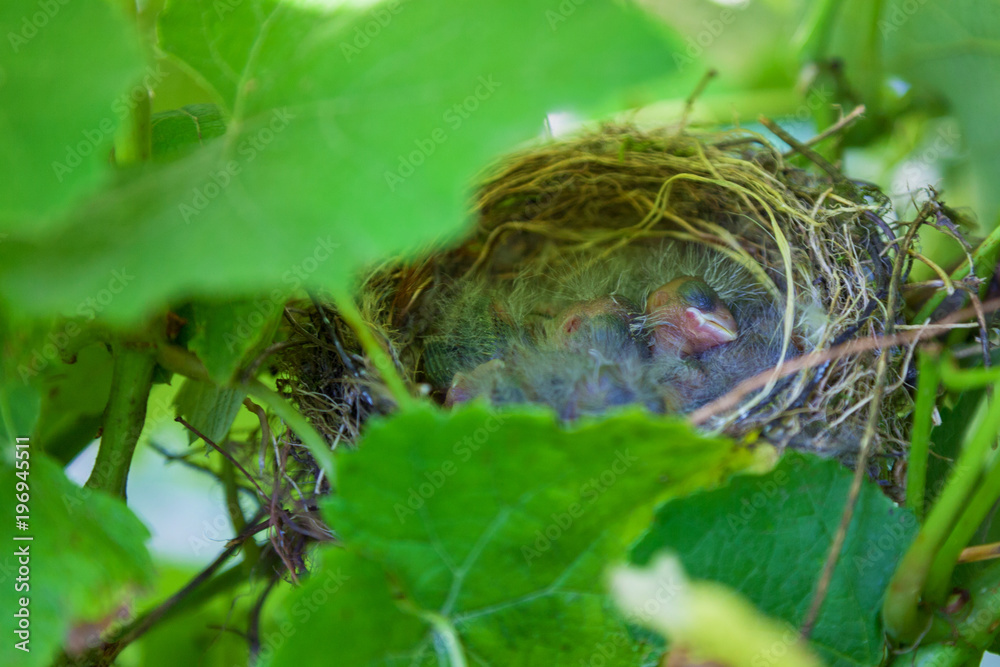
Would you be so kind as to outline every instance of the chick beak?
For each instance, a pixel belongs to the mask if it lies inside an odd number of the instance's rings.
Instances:
[[[712,288],[704,281],[698,278],[686,276],[672,281],[654,291],[648,298],[646,312],[652,323],[650,339],[651,349],[654,354],[676,353],[682,356],[700,353],[736,339],[738,335],[738,327],[731,313]]]
[[[734,340],[738,337],[737,323],[728,309],[721,304],[711,311],[705,311],[692,307],[687,308],[686,312],[693,324],[693,335],[691,341],[692,352],[700,352]]]

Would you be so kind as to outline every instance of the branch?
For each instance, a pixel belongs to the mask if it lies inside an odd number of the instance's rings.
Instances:
[[[105,413],[103,429],[96,461],[86,486],[106,491],[123,499],[126,495],[126,483],[134,450],[145,423],[147,404],[156,362],[152,346],[142,343],[117,342],[113,345],[114,360],[112,382],[109,400]]]

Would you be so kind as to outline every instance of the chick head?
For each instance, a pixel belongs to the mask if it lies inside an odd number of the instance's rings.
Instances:
[[[636,345],[632,325],[635,309],[623,299],[609,296],[576,303],[564,309],[556,319],[557,326],[550,334],[550,340],[556,346],[564,349],[588,353],[592,350],[597,353],[609,357],[617,357],[632,350]]]
[[[684,276],[675,279],[656,289],[649,295],[646,305],[646,325],[650,330],[650,350],[657,355],[670,353],[684,355],[698,354],[734,340],[738,337],[738,328],[734,317],[713,288],[700,278]]]

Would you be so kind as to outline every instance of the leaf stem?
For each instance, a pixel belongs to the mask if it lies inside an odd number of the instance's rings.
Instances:
[[[237,481],[235,465],[226,458],[222,463],[222,480],[224,484],[226,505],[235,534],[242,534],[248,525],[239,502],[239,494],[240,488]],[[260,558],[260,548],[252,537],[243,542],[244,557],[242,566],[248,577]]]
[[[967,587],[969,599],[965,604],[961,604],[953,611],[936,620],[925,638],[926,647],[922,647],[911,653],[900,654],[890,663],[889,667],[962,667],[979,664],[983,652],[993,642],[1000,627],[1000,563],[995,563],[982,571]]]
[[[407,599],[398,604],[402,610],[423,620],[432,626],[436,635],[440,638],[448,658],[449,667],[466,667],[467,664],[457,630],[448,618],[438,613],[419,608]]]
[[[899,641],[912,641],[918,637],[926,621],[926,613],[921,610],[920,604],[933,576],[935,601],[940,602],[940,592],[947,583],[954,565],[939,559],[939,553],[951,534],[983,478],[987,460],[1000,420],[1000,410],[991,415],[986,408],[988,397],[984,396],[977,418],[970,430],[949,480],[916,538],[900,562],[890,582],[883,608],[883,619],[887,634]]]
[[[151,120],[152,108],[150,92],[143,82],[138,82],[130,94],[131,110],[116,134],[114,144],[115,162],[121,166],[139,164],[150,159],[152,151],[152,137]],[[138,11],[136,0],[120,0],[121,6],[133,25],[137,25]]]
[[[971,368],[965,369],[959,368],[952,358],[946,356],[939,369],[941,380],[945,387],[952,390],[959,391],[978,389],[988,384],[994,383],[1000,380],[1000,368]]]
[[[149,394],[151,388],[156,359],[149,344],[120,341],[113,344],[114,359],[112,381],[109,400],[105,413],[103,430],[96,460],[86,486],[104,490],[125,499],[127,478],[135,448],[144,425]]]
[[[965,504],[957,521],[952,523],[949,536],[935,556],[925,589],[925,597],[932,601],[942,602],[948,592],[952,574],[962,550],[966,547],[1000,495],[1000,464],[992,453],[1000,423],[1000,411],[988,392],[981,400],[986,416],[967,440],[963,447],[982,452],[980,472],[981,480],[969,501]],[[1000,396],[1000,381],[994,385],[993,396]],[[988,466],[984,478],[982,469]]]

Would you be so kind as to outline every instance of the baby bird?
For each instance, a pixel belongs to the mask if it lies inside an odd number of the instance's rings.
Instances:
[[[570,420],[625,405],[639,405],[658,413],[686,413],[722,395],[744,379],[772,367],[780,360],[783,313],[749,271],[725,255],[696,244],[666,243],[656,247],[630,247],[609,256],[576,257],[559,269],[540,263],[526,267],[520,275],[506,280],[479,280],[454,284],[435,295],[436,314],[425,340],[425,373],[433,388],[443,393],[448,407],[481,397],[495,405],[533,403],[550,406],[561,419]]]
[[[632,323],[635,313],[635,307],[623,299],[609,296],[574,304],[565,309],[558,318],[558,325],[550,335],[550,339],[562,348],[589,354],[599,354],[608,358],[615,358],[637,352]]]
[[[491,359],[499,358],[514,336],[518,335],[518,327],[504,306],[484,284],[473,283],[454,287],[439,297],[443,305],[438,319],[447,323],[447,328],[426,337],[424,343],[424,369],[429,380],[434,387],[447,386],[457,372],[470,370]]]
[[[646,325],[651,329],[650,346],[654,355],[677,354],[684,356],[699,354],[717,346],[734,341],[739,334],[735,319],[713,288],[702,279],[689,276],[684,276],[673,280],[653,291],[646,301]]]
[[[620,298],[607,297],[569,305],[553,320],[545,337],[537,341],[510,346],[503,360],[491,360],[468,372],[457,373],[448,392],[445,404],[452,405],[479,397],[486,398],[495,405],[527,402],[548,405],[564,420],[601,413],[612,407],[639,403],[656,412],[665,412],[679,403],[671,388],[657,381],[658,368],[648,364],[648,342],[635,338],[633,324],[636,308]]]

